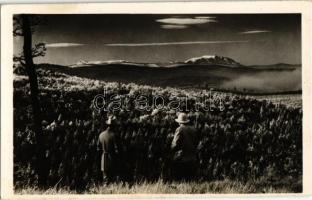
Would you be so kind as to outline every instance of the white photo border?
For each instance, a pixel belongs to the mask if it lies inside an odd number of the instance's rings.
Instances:
[[[1,6],[1,141],[1,198],[10,199],[46,199],[97,199],[101,198],[114,199],[127,198],[131,199],[136,198],[144,199],[149,198],[195,198],[218,197],[280,197],[284,196],[291,197],[302,197],[307,195],[311,195],[311,171],[312,167],[311,162],[312,158],[311,151],[312,113],[312,94],[311,90],[312,86],[311,42],[311,17],[312,3],[308,1],[234,1],[224,1],[220,2],[158,2],[116,3],[93,3],[61,4],[27,4],[5,5]],[[18,195],[14,194],[13,181],[13,66],[13,14],[27,14],[226,14],[283,13],[294,13],[301,14],[302,31],[302,78],[303,120],[303,193],[259,194],[195,194],[190,195],[178,194],[136,194],[114,195]]]

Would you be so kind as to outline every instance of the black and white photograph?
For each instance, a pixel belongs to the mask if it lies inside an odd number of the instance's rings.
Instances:
[[[222,194],[303,193],[303,134],[303,89],[302,14],[297,12],[289,13],[212,13],[119,13],[61,14],[19,12],[13,14],[11,20],[13,44],[12,66],[2,66],[12,68],[13,156],[13,190],[16,195],[39,194]]]

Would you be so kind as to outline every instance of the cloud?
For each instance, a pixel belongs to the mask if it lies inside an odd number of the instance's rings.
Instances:
[[[272,31],[269,30],[248,30],[250,31],[239,32],[239,34],[253,34],[264,33],[268,33]]]
[[[49,43],[45,45],[47,48],[60,48],[69,47],[73,47],[82,46],[86,44],[74,43]]]
[[[166,29],[184,29],[189,27],[185,25],[175,25],[167,24],[165,25],[161,25],[161,28]]]
[[[217,22],[218,21],[214,18],[208,17],[202,18],[204,17],[184,18],[179,18],[175,17],[177,18],[165,18],[156,20],[157,22],[166,24],[177,25],[193,25],[209,23],[213,22]]]
[[[194,18],[199,19],[216,19],[216,17],[212,16],[197,16]]]
[[[134,47],[151,46],[162,46],[179,45],[190,45],[199,44],[197,45],[206,44],[220,44],[237,43],[245,43],[250,42],[247,40],[239,40],[235,41],[192,41],[174,42],[167,42],[149,43],[118,43],[106,44],[106,46],[119,47]]]

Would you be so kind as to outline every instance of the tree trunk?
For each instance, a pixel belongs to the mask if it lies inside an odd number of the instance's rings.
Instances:
[[[36,169],[38,176],[38,186],[45,186],[46,184],[47,172],[47,168],[45,160],[45,143],[44,136],[42,131],[41,118],[41,113],[38,95],[39,96],[37,75],[35,70],[35,66],[33,62],[32,51],[32,35],[30,21],[29,17],[26,15],[22,15],[22,26],[24,38],[24,42],[23,51],[25,59],[26,70],[29,78],[31,103],[33,114],[34,129],[35,133],[36,141],[35,145],[36,151]]]

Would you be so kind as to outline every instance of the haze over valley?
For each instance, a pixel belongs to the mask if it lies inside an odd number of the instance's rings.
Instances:
[[[289,92],[301,91],[301,65],[295,65],[280,63],[273,65],[258,65],[246,66],[230,58],[217,55],[205,55],[198,57],[192,58],[182,61],[163,63],[138,63],[121,60],[99,61],[79,61],[78,63],[68,66],[45,64],[38,65],[41,67],[62,72],[68,74],[92,79],[126,83],[134,83],[153,86],[206,89],[213,88],[219,90],[227,90],[235,92],[260,93]]]

